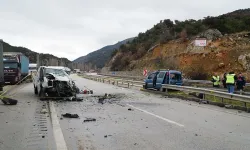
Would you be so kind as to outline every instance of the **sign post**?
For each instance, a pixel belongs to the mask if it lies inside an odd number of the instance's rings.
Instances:
[[[148,72],[145,68],[143,71],[143,76],[145,76],[146,77]]]
[[[3,59],[3,40],[0,39],[0,91],[3,91],[4,81],[4,73],[3,70],[4,72]]]

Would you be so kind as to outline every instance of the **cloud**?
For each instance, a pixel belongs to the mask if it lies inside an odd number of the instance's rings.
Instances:
[[[129,0],[125,1],[109,0],[71,0],[45,0],[41,1],[25,0],[20,1],[12,0],[1,1],[0,10],[0,28],[1,38],[12,45],[24,46],[34,51],[53,54],[60,57],[65,57],[71,60],[107,45],[113,44],[124,39],[136,36],[140,32],[144,32],[162,19],[183,20],[192,18],[196,19],[200,19],[206,16],[215,16],[239,9],[243,9],[246,6],[250,6],[250,0],[215,0],[206,1],[192,0],[187,1],[179,0]]]

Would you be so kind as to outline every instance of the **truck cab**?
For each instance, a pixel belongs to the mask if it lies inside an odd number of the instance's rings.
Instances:
[[[19,81],[24,77],[28,75],[28,69],[29,59],[21,53],[15,52],[4,52],[3,55],[3,61],[4,75],[4,79],[5,83],[13,84],[18,82]]]
[[[145,86],[144,84],[145,89],[151,88],[155,89],[160,90],[162,86],[162,84],[181,85],[183,84],[182,75],[182,73],[180,71],[172,70],[159,70],[149,74],[145,80]]]

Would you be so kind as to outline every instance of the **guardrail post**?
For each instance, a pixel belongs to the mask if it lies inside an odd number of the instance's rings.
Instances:
[[[205,100],[206,99],[205,94],[204,92],[203,94],[203,100]]]
[[[118,85],[118,80],[117,82],[117,87]]]
[[[108,81],[110,85],[110,80],[108,80]]]
[[[243,107],[247,108],[247,106],[246,102],[243,102]]]
[[[103,84],[105,82],[103,78]]]
[[[221,102],[224,103],[224,98],[221,98]]]
[[[130,86],[128,82],[128,84],[128,89]]]

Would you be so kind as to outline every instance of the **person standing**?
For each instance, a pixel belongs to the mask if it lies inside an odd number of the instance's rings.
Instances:
[[[235,83],[237,79],[237,76],[233,73],[235,72],[228,72],[230,73],[226,75],[226,85],[228,89],[229,94],[230,93],[234,93]]]
[[[219,88],[220,86],[220,76],[219,76],[216,74],[212,77],[213,87],[215,87]]]
[[[222,83],[223,83],[223,87],[226,88],[227,88],[226,83],[226,77],[227,73],[224,73]]]
[[[241,90],[240,91],[241,94],[244,88],[246,83],[245,78],[242,74],[243,73],[239,73],[239,75],[238,75],[236,84],[237,86],[237,90]]]

